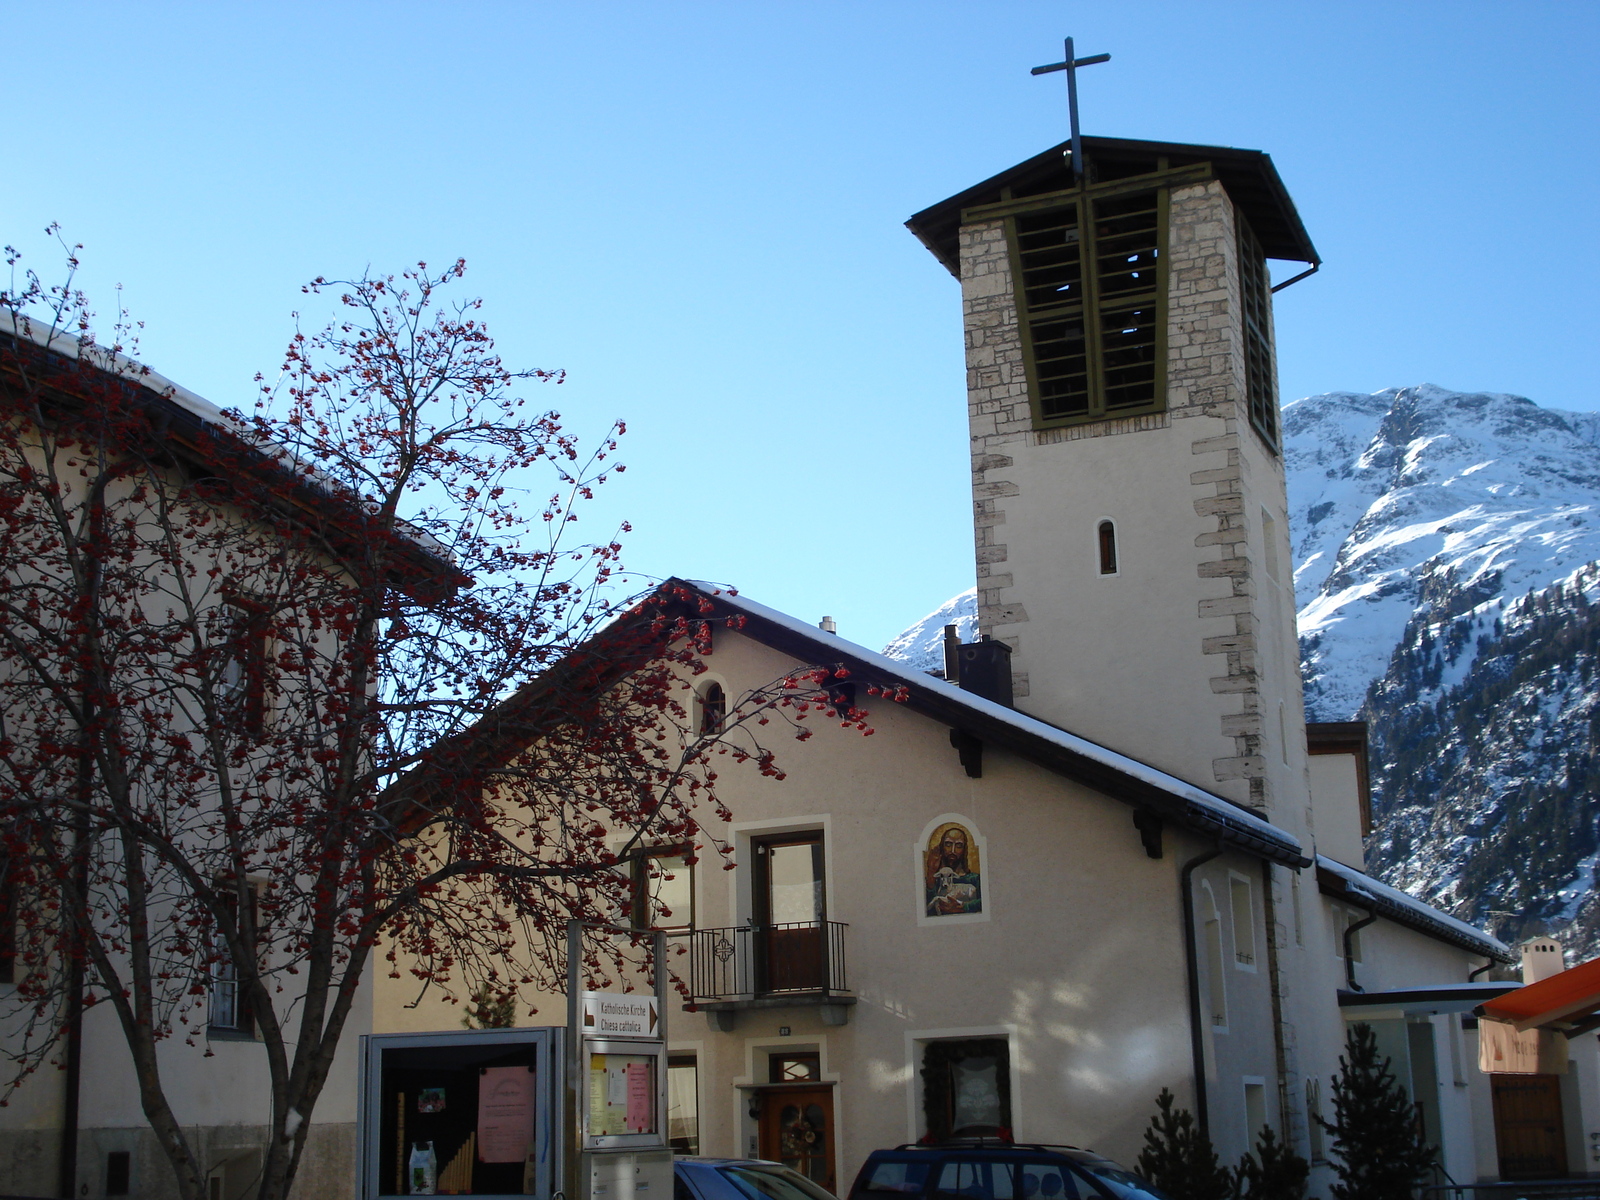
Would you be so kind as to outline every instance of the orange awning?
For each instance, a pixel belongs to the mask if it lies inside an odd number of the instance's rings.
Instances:
[[[1576,1023],[1600,1010],[1600,957],[1540,981],[1514,990],[1481,1005],[1478,1011],[1484,1016],[1509,1022],[1519,1030]]]

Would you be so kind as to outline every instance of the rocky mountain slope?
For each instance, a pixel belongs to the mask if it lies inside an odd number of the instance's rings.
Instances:
[[[1409,622],[1426,613],[1433,622],[1550,584],[1600,556],[1600,414],[1558,412],[1510,395],[1452,392],[1426,385],[1362,395],[1331,392],[1284,406],[1284,447],[1308,713],[1315,720],[1348,720],[1363,706],[1369,686],[1385,672]],[[1458,673],[1471,670],[1471,649],[1456,663]]]
[[[1579,954],[1600,953],[1600,895],[1593,886],[1600,859],[1600,685],[1600,445],[1600,414],[1556,411],[1512,395],[1456,392],[1425,385],[1366,394],[1332,393],[1298,400],[1284,408],[1285,457],[1308,715],[1312,720],[1366,719],[1372,724],[1375,826],[1368,866],[1392,883],[1511,939],[1551,930]],[[885,651],[930,668],[938,665],[942,625],[956,619],[969,638],[974,599],[968,591],[907,630]]]

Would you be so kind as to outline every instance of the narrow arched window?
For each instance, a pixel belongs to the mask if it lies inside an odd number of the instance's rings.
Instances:
[[[700,732],[704,735],[715,735],[722,731],[726,715],[726,698],[724,688],[716,682],[710,682],[705,689],[701,701],[701,725]]]
[[[1223,973],[1223,965],[1220,914],[1210,887],[1202,883],[1201,892],[1201,911],[1204,918],[1203,939],[1205,948],[1210,1019],[1213,1028],[1225,1029],[1228,1024],[1226,989]]]
[[[1098,541],[1100,573],[1104,575],[1116,574],[1118,570],[1116,536],[1113,523],[1107,519],[1098,525]]]

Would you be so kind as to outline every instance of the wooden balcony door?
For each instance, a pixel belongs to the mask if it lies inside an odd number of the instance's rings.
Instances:
[[[755,914],[760,933],[758,978],[763,992],[819,990],[827,986],[825,887],[823,843],[820,831],[764,838],[755,843]]]

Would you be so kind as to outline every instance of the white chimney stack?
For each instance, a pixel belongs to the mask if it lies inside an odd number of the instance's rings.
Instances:
[[[1547,937],[1533,937],[1521,944],[1521,957],[1522,981],[1524,985],[1536,983],[1560,973],[1566,969],[1563,948],[1555,939]]]

